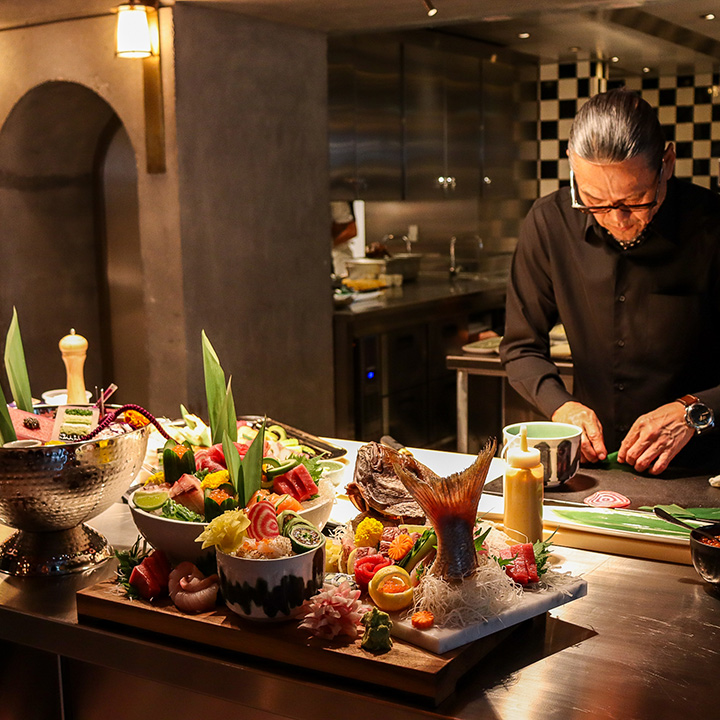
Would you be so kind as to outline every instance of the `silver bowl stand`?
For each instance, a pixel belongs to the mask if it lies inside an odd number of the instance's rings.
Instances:
[[[14,576],[55,576],[84,571],[103,563],[113,557],[113,549],[102,534],[85,524],[120,499],[138,473],[144,459],[150,427],[146,427],[105,440],[93,440],[59,446],[44,446],[19,450],[0,448],[0,453],[12,453],[0,457],[15,465],[15,473],[10,469],[9,478],[0,473],[0,485],[4,480],[17,481],[22,487],[29,478],[36,492],[17,491],[18,510],[1,506],[9,500],[0,487],[0,522],[17,530],[0,545],[0,571]],[[26,514],[22,508],[29,503],[47,505],[52,509]],[[78,513],[71,512],[77,504]]]

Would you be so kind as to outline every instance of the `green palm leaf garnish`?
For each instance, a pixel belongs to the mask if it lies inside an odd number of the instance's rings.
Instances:
[[[17,440],[15,429],[10,418],[4,393],[1,386],[0,389],[0,445]]]
[[[4,360],[11,391],[17,407],[28,412],[33,412],[32,396],[22,342],[16,308],[13,308],[13,317],[6,338]]]
[[[224,372],[215,351],[203,329],[202,336],[203,362],[209,422],[211,428],[213,444],[223,442],[223,434],[227,433],[229,440],[233,442],[237,441],[237,422],[234,403],[231,391],[231,386],[229,380],[226,387]]]

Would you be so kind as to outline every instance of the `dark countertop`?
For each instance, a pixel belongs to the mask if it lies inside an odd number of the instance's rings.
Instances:
[[[545,499],[549,501],[558,501],[582,504],[585,498],[599,491],[612,491],[620,493],[630,500],[630,509],[638,509],[646,506],[675,504],[688,508],[711,508],[720,507],[720,489],[712,487],[707,481],[713,473],[697,469],[675,468],[671,465],[665,472],[658,476],[635,472],[628,465],[598,463],[594,466],[582,466],[576,475],[563,485],[545,488]],[[502,495],[502,478],[488,484],[484,490],[493,494]]]
[[[479,294],[492,294],[504,299],[506,280],[480,277],[473,279],[467,278],[455,279],[434,275],[420,275],[417,280],[404,283],[401,287],[385,289],[381,298],[367,300],[357,300],[349,306],[335,310],[336,314],[357,315],[381,311],[420,306],[454,298],[463,298]]]
[[[688,566],[628,558],[568,548],[556,548],[555,561],[588,581],[588,595],[518,628],[462,679],[453,695],[436,708],[417,698],[317,673],[310,673],[194,642],[177,641],[161,635],[111,624],[89,625],[77,621],[75,591],[111,575],[112,567],[59,579],[21,579],[0,575],[0,671],[3,663],[14,684],[0,680],[2,709],[17,707],[23,687],[27,693],[24,716],[34,717],[31,705],[40,686],[60,676],[65,713],[77,720],[103,716],[122,706],[125,720],[200,713],[205,719],[242,717],[246,720],[335,717],[363,720],[369,717],[487,720],[508,720],[589,717],[599,720],[639,720],[676,717],[713,717],[717,709],[712,687],[720,660],[720,596]],[[92,522],[117,547],[128,546],[136,535],[126,506],[118,504]],[[42,676],[36,653],[61,658],[47,664],[48,675]]]
[[[451,280],[445,276],[420,275],[417,280],[405,283],[400,288],[387,288],[381,296],[366,300],[357,300],[347,307],[337,308],[334,313],[336,329],[339,324],[362,328],[362,332],[375,332],[374,327],[380,327],[380,331],[404,324],[414,316],[424,317],[426,313],[438,316],[464,312],[478,312],[503,308],[505,302],[506,280],[497,278],[457,279]]]

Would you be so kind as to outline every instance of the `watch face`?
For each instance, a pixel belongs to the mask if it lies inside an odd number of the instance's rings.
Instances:
[[[687,408],[687,419],[692,426],[699,430],[705,429],[713,426],[714,422],[714,418],[712,410],[707,406],[702,403],[694,403]]]

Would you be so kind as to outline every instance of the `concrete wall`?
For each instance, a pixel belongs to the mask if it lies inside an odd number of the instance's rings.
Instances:
[[[175,7],[176,99],[182,242],[190,394],[188,400],[195,407],[204,405],[200,335],[205,328],[226,372],[233,375],[233,392],[238,414],[265,414],[314,432],[332,433],[332,296],[330,283],[328,174],[327,163],[327,89],[326,42],[324,35],[247,18],[234,13],[181,5]]]
[[[145,170],[145,153],[142,62],[118,60],[114,55],[115,16],[105,16],[0,32],[0,61],[7,75],[0,88],[0,133],[6,133],[1,167],[0,243],[4,249],[11,245],[22,258],[16,263],[12,254],[4,255],[2,306],[0,310],[0,334],[3,339],[14,303],[19,309],[26,353],[31,371],[38,357],[46,364],[33,386],[34,394],[64,384],[64,369],[56,343],[74,324],[82,335],[82,320],[92,314],[78,304],[90,301],[85,295],[71,295],[77,272],[73,255],[58,252],[61,239],[73,232],[83,232],[76,244],[96,252],[94,229],[78,222],[78,216],[88,222],[92,211],[87,208],[91,169],[100,143],[97,107],[107,106],[109,114],[116,113],[125,128],[137,158],[139,227],[142,250],[142,269],[148,336],[141,339],[150,357],[150,407],[157,412],[170,411],[169,398],[186,388],[179,220],[175,163],[172,63],[165,63],[167,93],[165,110],[168,130],[168,173],[149,177]],[[54,134],[38,120],[24,129],[8,121],[15,107],[31,116],[37,98],[37,113],[52,113],[46,88],[49,81],[80,88],[70,122],[53,124]],[[28,269],[37,258],[38,249],[22,245],[22,238],[36,231],[47,239],[57,238],[54,293],[40,294]],[[67,196],[53,215],[48,212],[52,201],[43,202],[40,194],[58,178],[78,176],[84,177],[86,193]],[[97,329],[91,328],[86,387],[107,383],[98,362]],[[163,49],[172,60],[171,34]],[[26,160],[37,155],[28,165],[18,166],[17,161],[24,154]],[[76,149],[82,155],[73,164],[69,160]],[[161,11],[169,22],[170,9]],[[24,150],[16,146],[24,136]],[[13,211],[19,203],[23,212]]]
[[[0,85],[0,134],[16,104],[37,86],[52,80],[83,86],[119,118],[135,151],[138,179],[138,220],[146,336],[140,339],[148,358],[149,408],[156,413],[177,416],[182,401],[199,413],[205,410],[200,344],[200,330],[206,329],[227,372],[232,374],[237,408],[240,413],[263,413],[314,432],[332,433],[332,304],[329,280],[325,36],[248,19],[236,14],[184,5],[160,10],[161,45],[167,161],[167,172],[153,175],[146,172],[142,61],[114,58],[115,15],[10,30],[0,33],[0,57],[5,81]],[[0,173],[0,243],[25,256],[14,268],[11,253],[3,271],[4,288],[0,310],[0,345],[14,304],[22,308],[21,324],[27,356],[49,355],[57,365],[57,376],[41,380],[62,386],[64,371],[56,345],[74,314],[72,303],[66,303],[61,324],[52,316],[52,298],[37,298],[27,273],[33,259],[16,243],[30,232],[35,212],[25,212],[22,221],[13,208],[25,170]],[[99,144],[98,132],[81,109],[75,115],[75,131],[56,137],[57,144],[84,136]],[[51,222],[60,226],[80,208],[79,201],[43,221],[47,238]],[[54,166],[39,157],[31,174],[39,184]],[[102,371],[90,363],[85,385],[103,384]],[[58,278],[67,277],[60,252]],[[61,279],[58,291],[70,298]],[[44,139],[42,153],[53,144]],[[89,229],[85,241],[93,249]]]

